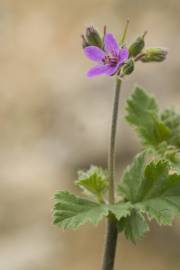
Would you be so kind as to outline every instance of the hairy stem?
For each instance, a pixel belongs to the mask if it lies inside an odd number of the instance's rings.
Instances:
[[[111,133],[110,142],[110,146],[108,158],[108,163],[109,185],[109,201],[110,203],[114,203],[114,183],[115,161],[115,148],[116,136],[117,124],[118,114],[119,100],[121,84],[121,80],[117,77],[116,82],[115,92],[112,119]],[[115,257],[117,240],[118,234],[116,221],[110,216],[107,222],[107,230],[105,243],[105,247],[103,259],[102,270],[113,270]]]
[[[109,201],[110,203],[114,203],[114,180],[115,162],[115,147],[116,137],[117,123],[118,115],[119,99],[120,93],[121,81],[118,77],[116,80],[115,92],[113,108],[112,116],[111,133],[110,142],[110,146],[108,158],[108,165],[109,183]]]

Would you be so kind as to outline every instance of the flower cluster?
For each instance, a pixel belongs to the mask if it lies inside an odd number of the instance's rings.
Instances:
[[[97,30],[92,26],[87,28],[85,36],[83,34],[82,37],[83,42],[82,44],[84,52],[87,58],[97,63],[97,64],[88,71],[87,76],[90,78],[101,75],[106,75],[111,76],[116,75],[120,77],[131,74],[134,70],[135,62],[140,61],[144,63],[155,62],[161,62],[165,60],[167,55],[167,50],[159,47],[155,48],[148,48],[144,51],[145,43],[144,39],[147,32],[146,32],[141,36],[136,39],[128,48],[125,46],[124,41],[127,30],[127,24],[124,31],[119,45],[112,33],[106,33],[106,27],[102,39]]]

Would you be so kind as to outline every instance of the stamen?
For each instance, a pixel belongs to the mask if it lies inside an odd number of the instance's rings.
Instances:
[[[108,55],[106,55],[103,60],[104,65],[105,64],[108,64],[112,66],[116,66],[118,62],[118,58],[116,57],[112,57]]]

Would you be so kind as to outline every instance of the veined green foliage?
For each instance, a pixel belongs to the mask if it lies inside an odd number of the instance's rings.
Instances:
[[[101,220],[103,216],[107,216],[108,214],[108,210],[106,206],[107,205],[102,205],[88,200],[83,198],[78,197],[68,192],[57,192],[55,195],[55,204],[53,213],[54,219],[54,224],[56,224],[65,229],[75,229],[79,227],[81,225],[87,222],[92,222],[90,223],[96,224]]]
[[[164,141],[165,142],[160,143],[158,147],[153,149],[154,156],[159,159],[164,159],[168,161],[170,166],[171,166],[172,170],[174,170],[180,173],[180,149],[173,145],[171,145]]]
[[[134,91],[127,101],[127,106],[126,110],[127,110],[126,120],[132,125],[133,125],[140,136],[144,144],[148,146],[156,146],[160,143],[170,137],[171,131],[166,124],[162,121],[158,115],[158,107],[155,100],[153,96],[148,95],[142,88],[138,87],[136,87]]]
[[[144,174],[145,158],[145,154],[144,152],[142,153],[137,155],[134,160],[132,164],[126,168],[122,176],[121,183],[118,188],[118,191],[122,194],[125,199],[133,203],[136,203],[140,198],[140,191],[142,183],[142,178]]]
[[[131,214],[132,215],[129,215],[125,218],[124,218],[119,221],[118,222],[118,226],[119,232],[120,232],[124,231],[126,238],[136,244],[137,241],[142,239],[145,233],[149,231],[149,227],[147,222],[143,214],[139,211],[135,209],[132,209]]]
[[[104,201],[103,197],[107,190],[108,189],[107,172],[101,168],[96,166],[91,166],[89,170],[85,171],[79,171],[78,174],[78,180],[74,182],[80,187],[80,188],[88,194],[94,195],[97,199],[98,201],[102,202]]]
[[[104,217],[108,216],[110,213],[114,215],[117,220],[119,220],[123,217],[130,215],[131,206],[130,202],[124,202],[113,204],[97,203],[74,195],[68,192],[60,191],[55,194],[55,203],[53,213],[54,220],[53,223],[64,229],[77,229],[81,225],[85,224],[86,222],[90,222],[96,224]]]
[[[172,172],[171,168],[166,160],[152,161],[147,164],[146,159],[146,155],[144,152],[137,155],[131,165],[127,167],[122,177],[121,182],[118,189],[120,194],[124,197],[125,201],[128,201],[132,203],[132,207],[136,210],[136,214],[132,214],[125,219],[123,229],[127,237],[133,241],[137,240],[138,238],[142,236],[144,231],[148,230],[145,220],[142,215],[146,215],[149,220],[154,219],[161,225],[171,225],[172,221],[176,216],[180,216],[180,174]],[[137,225],[138,226],[137,235],[135,228]],[[139,231],[142,226],[142,232]],[[136,224],[140,222],[140,226]]]
[[[157,156],[157,158],[162,158],[168,160],[173,168],[180,172],[180,114],[172,109],[167,109],[160,113],[158,106],[153,96],[149,95],[145,90],[137,86],[127,101],[127,112],[126,119],[136,130],[142,141],[145,148],[151,148]]]
[[[180,112],[178,112],[173,109],[167,109],[162,112],[161,117],[162,120],[171,131],[171,135],[168,139],[168,143],[175,146],[180,149]]]
[[[118,192],[122,200],[113,204],[106,203],[106,193],[108,190],[108,178],[107,171],[92,165],[88,171],[79,171],[78,178],[75,182],[86,194],[92,197],[88,199],[76,196],[68,192],[60,191],[55,194],[55,202],[53,212],[54,223],[60,227],[66,229],[77,229],[79,226],[89,222],[96,224],[104,217],[112,218],[116,219],[119,231],[123,231],[128,239],[135,243],[149,230],[148,221],[155,220],[160,225],[171,225],[175,217],[180,215],[180,114],[172,109],[168,109],[160,113],[158,106],[153,96],[149,95],[141,87],[136,87],[134,91],[127,101],[127,113],[126,118],[129,123],[133,125],[141,138],[145,150],[136,156],[131,165],[127,166],[122,175],[121,182],[118,186]]]

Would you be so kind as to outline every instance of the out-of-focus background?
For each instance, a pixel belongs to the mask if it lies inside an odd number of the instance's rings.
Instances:
[[[64,232],[52,225],[51,214],[53,193],[59,189],[67,189],[79,193],[73,186],[73,181],[76,177],[77,169],[87,168],[91,164],[106,166],[107,147],[108,143],[113,93],[112,88],[113,80],[109,78],[86,79],[86,71],[93,64],[84,57],[81,47],[80,35],[88,25],[92,24],[103,30],[104,23],[118,37],[128,17],[131,21],[128,36],[128,42],[133,41],[135,37],[148,29],[147,46],[166,46],[169,50],[168,60],[162,64],[137,65],[136,72],[124,83],[121,99],[121,122],[119,126],[117,168],[119,175],[126,164],[130,162],[133,156],[139,149],[139,142],[133,130],[123,121],[124,107],[125,100],[135,83],[139,83],[156,94],[162,109],[167,105],[180,106],[180,0],[153,0],[149,1],[137,0],[132,1],[122,0],[93,0],[89,1],[79,0],[74,1],[54,0],[0,0],[0,7],[0,270],[99,270],[104,233],[103,221],[97,228],[90,225],[86,225],[76,232]],[[152,223],[152,231],[140,242],[135,246],[125,240],[124,236],[120,235],[115,269],[134,270],[180,270],[180,223],[178,219],[171,228],[160,228]]]

